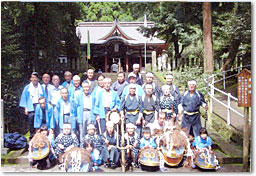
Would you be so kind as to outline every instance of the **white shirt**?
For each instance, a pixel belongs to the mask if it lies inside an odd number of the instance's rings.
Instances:
[[[40,94],[39,89],[41,88],[39,84],[38,85],[37,87],[34,87],[34,92],[32,100],[33,104],[38,103],[38,98],[39,100]],[[33,84],[33,86],[34,86],[34,85]]]
[[[111,69],[114,73],[114,71],[117,72],[118,72],[118,65],[116,64],[112,64]]]
[[[166,125],[167,127],[167,123],[165,120],[163,126],[160,126],[158,122],[158,120],[154,121],[153,123],[149,123],[148,126],[150,128],[151,132],[151,134],[153,134],[155,129],[161,130],[165,130]]]
[[[108,91],[104,90],[103,95],[103,106],[106,107],[110,107],[112,100],[112,92],[111,91],[107,92]]]
[[[61,85],[59,85],[57,89],[54,85],[54,87],[51,91],[50,97],[50,101],[52,105],[56,105],[58,100],[61,98],[60,90],[64,87]]]
[[[63,101],[62,104],[63,102],[63,106],[64,112],[62,113],[66,114],[70,113],[70,105],[71,107],[70,102],[66,101],[68,102]]]
[[[91,95],[87,95],[89,96],[85,95],[85,93],[83,93],[83,108],[91,109],[92,107],[92,100]]]

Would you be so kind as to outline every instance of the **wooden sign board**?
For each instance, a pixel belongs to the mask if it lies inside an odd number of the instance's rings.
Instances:
[[[237,76],[238,82],[238,86],[237,90],[238,96],[238,107],[251,107],[251,72],[249,70],[245,69],[243,69]]]

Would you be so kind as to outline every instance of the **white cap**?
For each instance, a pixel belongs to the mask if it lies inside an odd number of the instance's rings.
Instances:
[[[146,74],[146,77],[154,77],[153,73],[149,72]]]
[[[133,68],[138,67],[139,67],[139,64],[133,64]]]
[[[108,121],[106,124],[106,127],[113,127],[114,125],[112,121]]]
[[[126,128],[134,128],[135,130],[136,126],[132,123],[128,123],[127,125],[126,123]]]
[[[87,126],[87,130],[91,129],[95,129],[95,128],[94,124],[90,124]]]
[[[169,74],[168,75],[167,73],[166,78],[173,79],[173,75]]]
[[[71,130],[71,124],[63,124],[63,129],[66,128],[70,128]]]
[[[136,78],[136,76],[132,71],[128,76],[128,78],[132,77]]]
[[[190,80],[189,82],[188,80],[188,85],[192,84],[196,85],[196,81],[194,80]]]

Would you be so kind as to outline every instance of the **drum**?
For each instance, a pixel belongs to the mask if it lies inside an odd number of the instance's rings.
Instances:
[[[215,155],[213,153],[211,154],[208,149],[205,149],[204,152],[200,152],[196,151],[195,154],[195,163],[199,168],[204,169],[216,169],[217,165],[218,167],[218,162]]]
[[[112,124],[118,124],[120,122],[121,118],[121,117],[120,113],[116,110],[111,110],[113,111],[110,111],[107,113],[105,119],[106,117],[106,122],[110,121],[114,123]]]
[[[31,156],[33,160],[41,160],[48,156],[50,152],[50,142],[46,136],[42,134],[38,133],[36,134],[35,134],[31,141]]]
[[[139,154],[139,158],[138,160],[141,165],[142,170],[151,171],[155,171],[159,169],[160,157],[158,152],[159,151],[153,148],[144,148],[142,149],[141,149]]]
[[[70,172],[89,172],[90,165],[91,159],[90,152],[85,149],[76,147],[74,147],[67,151],[66,151],[64,155],[63,156],[63,161],[64,161],[61,167],[63,171]]]
[[[178,166],[181,162],[182,161],[185,154],[188,149],[190,149],[190,144],[188,138],[183,130],[173,128],[172,130],[166,131],[164,135],[160,141],[161,145],[161,151],[163,155],[164,161],[168,166]]]

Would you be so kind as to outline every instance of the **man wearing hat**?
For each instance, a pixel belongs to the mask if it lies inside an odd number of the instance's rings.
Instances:
[[[166,75],[166,86],[167,84],[170,88],[170,93],[174,98],[178,104],[180,104],[181,98],[180,92],[178,87],[177,86],[173,84],[173,75],[169,73],[167,74]],[[163,90],[160,90],[161,93],[160,93],[162,97],[163,93]]]
[[[105,167],[108,167],[108,163],[109,155],[104,138],[102,136],[98,135],[95,133],[96,129],[94,123],[93,125],[92,123],[87,126],[87,131],[88,133],[83,137],[81,142],[80,145],[81,148],[84,148],[84,145],[85,141],[89,140],[92,141],[95,150],[96,148],[100,153],[101,158],[104,163]]]
[[[142,87],[138,84],[136,84],[136,75],[132,72],[128,75],[129,83],[130,84],[135,84],[136,88],[136,95],[141,96],[145,94],[145,93]],[[128,90],[129,85],[127,85],[124,89],[122,94],[121,99],[124,98],[128,93],[129,95],[129,88]]]
[[[124,120],[125,118],[126,124],[131,123],[137,126],[136,131],[140,138],[141,134],[142,127],[143,109],[143,105],[141,97],[136,94],[136,84],[129,84],[128,86],[129,94],[122,98],[121,103],[120,110],[121,116]]]
[[[201,128],[200,110],[200,106],[201,106],[207,110],[209,108],[208,107],[201,92],[197,91],[196,88],[196,82],[195,80],[192,80],[188,81],[188,90],[184,92],[181,99],[181,103],[179,106],[179,112],[183,111],[182,128],[187,128],[187,134],[189,134],[191,128],[193,129],[193,133],[194,137],[198,136]]]
[[[30,139],[32,138],[35,133],[34,122],[35,109],[39,102],[38,101],[39,97],[43,96],[44,97],[46,98],[46,102],[48,103],[48,99],[46,94],[43,88],[39,83],[39,76],[37,72],[33,72],[31,75],[30,80],[31,81],[30,84],[26,85],[25,88],[24,88],[20,99],[19,106],[24,108],[25,115],[29,116],[28,117],[30,135]]]
[[[133,64],[133,72],[130,73],[134,73],[136,81],[134,82],[137,84],[141,86],[143,85],[143,78],[141,74],[139,73],[140,65],[138,64]],[[131,83],[128,81],[130,81],[128,77],[127,82]]]
[[[148,84],[152,85],[152,89],[153,87],[152,92],[153,90],[152,94],[156,96],[158,99],[160,96],[160,90],[158,86],[158,85],[153,82],[154,76],[152,72],[148,72],[146,75],[146,83],[143,84],[142,87],[144,90],[145,92],[145,86]]]
[[[115,168],[117,165],[120,157],[120,153],[116,146],[117,146],[117,142],[120,139],[117,133],[114,129],[114,125],[113,122],[109,121],[106,124],[106,130],[103,135],[105,140],[106,145],[109,153],[109,161],[107,166],[113,168]]]

